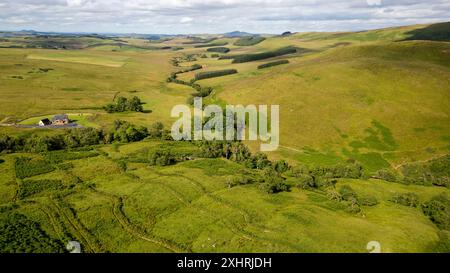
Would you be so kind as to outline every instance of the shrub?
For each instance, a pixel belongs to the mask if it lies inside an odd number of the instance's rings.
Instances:
[[[224,145],[222,142],[212,141],[202,141],[200,145],[200,151],[198,154],[199,157],[208,158],[219,158],[224,156]]]
[[[446,230],[450,230],[450,200],[447,195],[443,194],[431,198],[431,200],[427,202],[422,205],[422,209],[425,215],[429,217],[431,221],[435,223],[440,229]]]
[[[229,177],[226,183],[229,188],[231,188],[237,186],[250,184],[255,182],[253,179],[247,176],[243,176],[241,175],[239,176]]]
[[[336,179],[324,177],[315,177],[316,182],[317,186],[317,187],[328,188],[328,187],[332,187],[334,188],[338,181]]]
[[[234,44],[234,45],[239,46],[250,46],[255,45],[259,43],[260,43],[265,40],[265,38],[260,36],[246,36],[248,37],[243,37],[237,40]]]
[[[224,70],[210,71],[197,73],[195,76],[195,80],[199,80],[211,78],[215,77],[219,77],[238,73],[239,72],[235,69],[228,69]]]
[[[297,187],[301,188],[302,189],[307,189],[318,188],[318,184],[316,183],[315,178],[311,176],[306,174],[303,174],[297,177]]]
[[[374,206],[378,204],[378,200],[375,197],[371,196],[363,196],[358,198],[358,203],[362,206]]]
[[[254,54],[247,54],[241,55],[234,57],[232,63],[242,63],[260,60],[271,58],[284,55],[296,53],[297,49],[294,47],[286,47],[277,50]]]
[[[383,180],[390,182],[396,182],[399,180],[398,175],[393,170],[387,169],[383,169],[378,171],[377,171],[375,175],[375,178]]]
[[[288,191],[290,190],[290,186],[280,179],[272,179],[266,182],[261,185],[261,189],[266,192],[270,194],[274,194],[276,193]]]
[[[54,171],[55,169],[51,164],[44,160],[38,159],[34,159],[23,157],[19,157],[15,159],[15,169],[16,177],[22,179],[28,177],[35,176],[41,174],[48,173]]]
[[[361,208],[359,202],[358,204],[357,200],[349,200],[347,206],[346,211],[350,213],[354,213],[355,214],[361,212]]]
[[[413,207],[417,207],[420,203],[418,195],[414,193],[403,193],[405,194],[396,193],[391,199],[392,202],[406,206]]]
[[[350,163],[348,164],[340,164],[335,166],[325,167],[317,167],[311,170],[311,174],[315,176],[321,176],[329,178],[350,178],[354,179],[361,178],[363,174],[363,169],[361,165],[354,163]]]
[[[230,49],[225,47],[213,47],[215,48],[210,48],[206,50],[209,52],[215,52],[222,53],[226,53],[230,52]]]
[[[149,164],[153,166],[155,165],[158,166],[165,166],[175,164],[176,160],[173,154],[168,150],[158,150],[151,152],[149,156]]]
[[[343,200],[348,201],[352,201],[357,200],[357,195],[355,191],[349,186],[347,185],[345,185],[340,188],[339,192],[342,197]]]
[[[261,169],[261,170],[271,166],[271,162],[268,159],[266,154],[259,152],[254,155],[250,156],[251,157],[246,160],[246,166],[253,169]]]
[[[327,197],[330,200],[339,202],[342,201],[342,197],[340,193],[338,191],[334,190],[328,190],[326,191]]]
[[[289,164],[284,160],[278,160],[280,161],[276,161],[273,166],[275,171],[277,171],[279,173],[284,173],[289,170]]]
[[[268,193],[273,194],[290,190],[290,185],[288,185],[280,175],[273,170],[271,169],[266,169],[266,170],[263,176],[263,184],[261,184],[260,188],[264,191]]]
[[[128,122],[124,121],[116,120],[114,123],[114,128],[112,133],[113,135],[113,139],[117,141],[125,143],[138,141],[142,140],[148,136],[149,135],[148,130],[146,127],[137,127]]]
[[[280,65],[284,64],[288,64],[290,62],[287,60],[278,60],[280,61],[276,61],[267,63],[260,65],[256,68],[261,69],[262,69],[271,67]]]
[[[5,162],[5,160],[0,158],[0,164]]]

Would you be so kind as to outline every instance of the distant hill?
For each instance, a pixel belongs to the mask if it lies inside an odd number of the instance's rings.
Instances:
[[[443,23],[439,23],[427,26],[427,27],[422,28],[413,30],[409,32],[405,32],[407,33],[405,34],[412,35],[405,40],[420,40],[443,41],[450,41],[450,22],[445,22]]]
[[[224,33],[223,35],[226,37],[231,37],[229,38],[236,37],[240,37],[251,36],[255,36],[255,34],[253,34],[245,32],[238,31],[234,31],[232,32]]]

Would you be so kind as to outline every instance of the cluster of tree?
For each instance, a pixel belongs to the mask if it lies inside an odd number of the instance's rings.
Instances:
[[[259,43],[260,43],[265,40],[265,38],[260,36],[247,36],[239,39],[234,43],[234,45],[239,46],[250,46],[255,45]]]
[[[228,42],[214,42],[216,43],[212,43],[206,44],[196,45],[195,48],[199,48],[214,47],[219,47],[224,46],[228,44]]]
[[[413,193],[396,193],[391,199],[390,201],[395,203],[398,204],[410,207],[416,207],[420,205],[420,202],[419,197],[417,194]]]
[[[218,158],[222,157],[238,163],[242,164],[248,168],[253,169],[263,170],[262,176],[257,178],[243,177],[242,176],[228,181],[229,187],[238,185],[259,182],[263,190],[270,193],[276,193],[282,191],[288,191],[291,187],[285,182],[285,178],[281,174],[291,168],[284,160],[282,160],[275,162],[271,162],[264,153],[257,153],[253,155],[252,154],[246,145],[241,142],[235,141],[202,141],[197,143],[200,147],[200,151],[196,156],[208,158]]]
[[[149,164],[153,166],[165,166],[175,164],[177,161],[175,156],[170,150],[166,149],[157,149],[159,150],[152,151],[149,155]]]
[[[258,180],[253,178],[253,177],[246,175],[238,175],[236,176],[232,176],[228,178],[227,179],[226,183],[229,188],[256,183],[257,182],[261,182]]]
[[[407,164],[401,167],[400,172],[390,169],[385,169],[377,171],[373,177],[391,182],[395,182],[407,184],[414,184],[428,186],[438,186],[450,188],[450,154],[442,157],[434,159],[428,162],[422,163],[413,163]]]
[[[198,55],[196,54],[187,54],[181,57],[175,57],[170,60],[172,61],[170,61],[173,66],[179,67],[181,62],[190,62],[197,61],[196,55],[197,57]]]
[[[41,227],[37,222],[29,219],[24,215],[16,213],[7,213],[0,218],[0,230],[2,231],[0,234],[0,252],[5,253],[61,253],[65,252],[64,244],[60,241],[50,237]]]
[[[230,49],[226,47],[214,47],[212,48],[208,48],[207,51],[210,52],[225,53],[231,52],[230,51]]]
[[[260,184],[260,188],[264,191],[270,194],[274,194],[277,193],[290,191],[291,186],[289,185],[281,175],[281,174],[272,169],[266,169],[264,172],[263,179],[264,183]]]
[[[262,69],[271,67],[285,64],[287,64],[290,62],[287,60],[278,60],[280,61],[276,61],[263,64],[258,66],[257,69]]]
[[[119,112],[132,111],[139,112],[143,112],[143,104],[140,99],[136,96],[131,97],[133,98],[128,99],[120,96],[116,99],[115,103],[111,103],[104,106],[104,110],[108,112],[109,113]]]
[[[362,206],[374,206],[378,204],[378,200],[372,196],[360,196],[348,185],[343,185],[338,191],[331,189],[327,189],[327,195],[329,199],[335,201],[340,202],[344,204],[347,212],[354,213],[358,213],[362,211]]]
[[[83,147],[100,144],[106,144],[116,142],[121,142],[123,143],[139,141],[147,137],[151,138],[171,140],[170,131],[164,129],[164,126],[160,123],[156,123],[149,129],[142,126],[137,126],[125,121],[117,120],[111,129],[107,130],[91,128],[64,129],[63,133],[51,136],[34,134],[30,136],[21,135],[17,136],[0,135],[0,152],[42,152]]]
[[[447,155],[440,158],[434,159],[428,162],[424,163],[415,163],[404,165],[401,170],[403,177],[403,182],[410,184],[433,185],[438,186],[442,186],[450,188],[450,155]]]
[[[195,76],[195,80],[199,80],[217,77],[239,73],[238,72],[236,69],[224,69],[226,70],[209,71],[197,73]]]
[[[346,178],[357,179],[362,177],[364,173],[362,165],[352,161],[346,163],[342,163],[332,166],[321,166],[310,168],[308,173],[316,177],[335,178]]]
[[[428,216],[430,220],[436,224],[440,229],[450,231],[450,201],[449,197],[445,194],[441,194],[434,197],[429,201],[422,205],[422,210],[426,216]]]
[[[260,60],[281,56],[289,54],[292,54],[297,52],[297,48],[290,46],[288,47],[283,48],[276,50],[253,54],[245,54],[237,56],[234,57],[232,63],[242,63]]]

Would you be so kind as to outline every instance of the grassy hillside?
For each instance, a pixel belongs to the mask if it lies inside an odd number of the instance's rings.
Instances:
[[[84,252],[367,252],[367,242],[380,241],[383,252],[448,252],[450,208],[449,194],[450,106],[450,47],[447,24],[410,26],[352,33],[300,33],[284,36],[274,36],[243,43],[241,38],[203,37],[175,37],[157,41],[136,38],[78,37],[54,37],[51,44],[58,47],[43,46],[43,37],[22,37],[2,39],[0,48],[0,228],[9,231],[0,237],[0,252],[62,252],[68,240],[76,240],[82,244]],[[158,136],[159,121],[169,129],[174,119],[169,116],[173,106],[186,103],[200,94],[206,104],[280,104],[280,147],[275,153],[257,154],[260,143],[246,142],[253,155],[237,144],[204,144],[168,141],[166,133]],[[96,129],[80,129],[81,135],[64,130],[25,128],[46,117],[64,113],[80,125]],[[103,107],[121,97],[130,98],[135,96],[144,103],[142,112],[126,111],[108,114]],[[126,138],[139,134],[134,126],[122,131],[115,120],[124,120],[148,128],[146,140]],[[225,44],[230,53],[210,52],[208,48]],[[268,54],[284,48],[296,48],[295,52],[283,55]],[[238,56],[246,61],[232,63]],[[7,238],[16,238],[12,245]],[[249,59],[244,56],[264,56]]]
[[[431,251],[438,240],[437,227],[417,208],[407,207],[390,201],[395,193],[416,193],[421,203],[449,190],[442,188],[403,185],[376,180],[340,179],[336,185],[337,190],[349,184],[359,196],[370,196],[376,198],[378,205],[365,207],[359,214],[348,213],[342,203],[329,200],[324,192],[294,188],[289,192],[272,195],[262,192],[257,185],[247,185],[230,188],[226,185],[229,177],[245,171],[244,166],[222,159],[198,159],[164,167],[150,167],[139,158],[148,151],[163,146],[179,151],[195,151],[196,147],[190,144],[151,141],[124,145],[115,145],[96,148],[98,156],[75,159],[60,159],[56,164],[70,166],[63,169],[58,167],[53,171],[24,179],[15,179],[13,164],[15,155],[8,155],[0,166],[3,179],[1,187],[2,211],[7,214],[11,209],[38,223],[47,236],[54,240],[74,239],[83,243],[84,251],[141,252],[315,252],[366,252],[365,246],[370,241],[375,240],[381,243],[385,252],[416,252]],[[63,185],[56,189],[47,186],[24,197],[15,194],[16,189],[23,190],[26,185],[41,184],[46,180]],[[14,207],[8,206],[11,200],[15,200]],[[126,162],[126,167],[121,167],[120,162]]]

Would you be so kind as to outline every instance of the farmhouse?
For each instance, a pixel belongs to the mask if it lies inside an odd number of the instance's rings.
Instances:
[[[47,118],[45,118],[39,121],[39,126],[47,126],[52,124],[52,122]]]
[[[63,114],[61,115],[57,115],[53,117],[52,121],[52,125],[64,125],[69,124],[69,120],[68,115]]]

